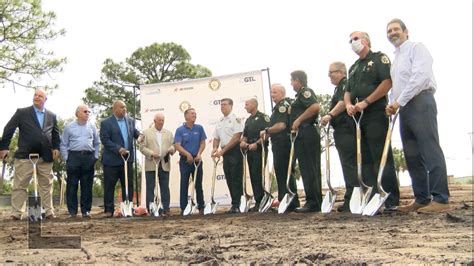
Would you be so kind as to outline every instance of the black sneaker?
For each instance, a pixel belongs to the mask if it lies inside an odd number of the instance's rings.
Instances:
[[[238,207],[232,207],[226,212],[229,214],[235,214],[240,213],[240,211]]]
[[[77,214],[70,214],[68,218],[71,219],[76,219],[77,218]]]
[[[345,203],[337,207],[337,212],[349,212],[350,210],[349,204],[345,204]]]
[[[255,205],[255,206],[249,209],[249,212],[259,212],[259,205]]]
[[[91,215],[90,212],[85,212],[87,213],[83,213],[82,216],[83,219],[91,219]]]

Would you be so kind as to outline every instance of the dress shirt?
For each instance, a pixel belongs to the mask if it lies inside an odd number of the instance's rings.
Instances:
[[[228,114],[230,115],[222,117],[220,120],[217,124],[214,132],[213,137],[216,138],[220,139],[220,144],[221,148],[222,148],[229,143],[232,138],[234,134],[243,132],[243,124],[240,118],[239,118],[234,114]]]
[[[425,90],[432,90],[434,94],[436,87],[436,83],[433,72],[432,67],[433,60],[428,50],[422,43],[414,42],[407,40],[395,50],[395,58],[391,68],[392,88],[390,98],[392,102],[396,100],[401,106],[405,106],[410,100]]]
[[[97,130],[95,126],[92,123],[88,122],[85,124],[81,124],[75,121],[65,127],[62,137],[60,148],[61,154],[64,160],[67,161],[69,151],[93,151],[96,159],[98,159],[99,153],[99,148],[100,142]]]
[[[124,147],[127,150],[129,150],[128,139],[128,132],[126,122],[124,118],[119,118],[115,116],[115,117],[117,120],[124,142]]]
[[[36,114],[37,119],[41,128],[42,129],[43,129],[44,123],[44,117],[45,111],[44,107],[42,110],[37,109],[35,106],[33,106]]]
[[[163,153],[162,152],[162,139],[163,135],[161,130],[157,130],[156,133],[157,142],[159,147],[158,150],[159,154],[157,154],[161,157]]]

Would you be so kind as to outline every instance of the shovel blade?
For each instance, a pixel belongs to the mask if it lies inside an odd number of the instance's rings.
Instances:
[[[370,186],[365,193],[361,187],[354,187],[350,201],[349,205],[350,209],[353,214],[362,214],[363,211],[369,200],[372,189]]]
[[[204,215],[207,215],[212,213],[212,204],[210,203],[206,203],[204,210]]]
[[[282,200],[279,204],[278,208],[278,212],[279,214],[283,214],[285,212],[295,196],[295,194],[292,194],[286,193]]]
[[[335,203],[336,197],[336,195],[331,193],[331,191],[327,191],[323,200],[321,208],[321,212],[324,213],[330,213]]]
[[[125,217],[132,217],[133,215],[133,204],[129,201],[128,200],[124,202],[121,202],[120,207],[122,216]]]
[[[249,209],[250,202],[248,201],[246,196],[244,195],[242,195],[240,201],[240,205],[239,207],[240,213],[247,213]]]
[[[157,204],[154,202],[150,202],[149,205],[150,212],[151,216],[159,217],[160,216],[161,208],[161,204]]]
[[[382,206],[388,197],[389,196],[388,192],[385,196],[380,195],[382,194],[376,193],[365,207],[362,214],[365,215],[370,216],[374,216]]]
[[[183,212],[183,216],[186,216],[192,214],[194,209],[194,205],[192,203],[188,203],[188,204]]]
[[[36,206],[30,207],[28,209],[28,216],[30,221],[33,222],[37,222],[45,219],[45,213],[44,209],[37,205]]]
[[[268,211],[268,210],[271,206],[273,201],[273,197],[268,193],[265,193],[265,194],[260,203],[259,208],[259,212],[262,213]]]

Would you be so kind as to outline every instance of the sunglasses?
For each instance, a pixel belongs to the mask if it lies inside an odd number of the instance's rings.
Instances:
[[[360,40],[359,39],[359,37],[355,37],[353,38],[348,42],[351,43],[354,41]]]
[[[92,112],[88,110],[86,110],[82,112],[86,113],[90,113]]]

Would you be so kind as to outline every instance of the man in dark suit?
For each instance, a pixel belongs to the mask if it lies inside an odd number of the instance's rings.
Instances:
[[[33,106],[18,109],[5,127],[2,138],[0,142],[0,159],[5,158],[8,154],[10,143],[16,129],[19,129],[18,149],[15,153],[14,167],[15,171],[13,182],[11,201],[12,207],[12,219],[17,220],[21,220],[26,210],[27,188],[32,177],[33,169],[32,164],[29,159],[29,154],[35,153],[39,154],[39,159],[37,163],[37,180],[43,208],[45,209],[46,219],[55,218],[53,210],[52,198],[53,186],[53,177],[52,172],[53,160],[57,159],[59,155],[59,151],[60,139],[56,115],[50,111],[45,109],[44,105],[47,99],[46,92],[41,89],[36,89],[33,100]]]
[[[122,191],[122,201],[126,201],[125,188],[125,182],[124,161],[122,156],[126,157],[129,153],[128,164],[128,198],[131,202],[133,198],[133,182],[132,175],[133,171],[134,149],[134,144],[133,139],[137,139],[140,134],[135,127],[135,121],[126,115],[127,111],[125,103],[120,100],[116,100],[113,105],[113,115],[105,119],[101,122],[100,133],[100,140],[104,147],[102,159],[104,178],[104,211],[106,215],[112,217],[114,212],[114,190],[118,179],[120,179]]]

